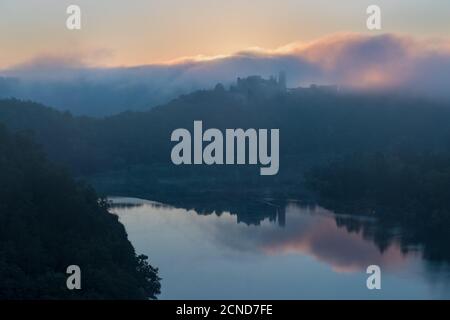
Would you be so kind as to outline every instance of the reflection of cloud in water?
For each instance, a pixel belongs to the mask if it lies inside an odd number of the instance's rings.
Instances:
[[[389,269],[400,268],[406,264],[408,259],[414,258],[413,254],[402,253],[400,246],[397,242],[392,242],[382,253],[374,242],[363,238],[362,231],[349,232],[345,228],[337,226],[334,214],[322,208],[303,208],[291,203],[286,208],[286,226],[281,228],[272,223],[265,221],[259,226],[248,226],[233,223],[228,220],[215,220],[215,227],[212,231],[215,239],[235,250],[254,251],[270,255],[291,254],[306,254],[328,264],[337,272],[351,272],[365,270],[368,265],[375,264]],[[230,224],[224,227],[223,223]]]
[[[305,207],[292,203],[286,206],[285,213],[286,224],[283,228],[267,218],[258,225],[248,225],[244,223],[237,223],[238,217],[226,211],[219,216],[214,214],[208,215],[198,215],[196,211],[179,209],[156,202],[138,199],[122,198],[116,198],[111,198],[114,208],[124,211],[128,206],[134,212],[147,212],[149,207],[167,222],[175,220],[185,228],[193,228],[209,236],[211,241],[231,250],[231,255],[235,251],[275,256],[280,255],[308,255],[330,266],[335,272],[352,272],[363,271],[370,265],[374,264],[379,265],[384,269],[399,269],[408,265],[409,261],[418,257],[414,252],[403,253],[399,243],[391,240],[386,248],[381,251],[374,241],[363,236],[363,227],[349,232],[344,223],[338,227],[336,220],[336,215],[322,207]],[[368,218],[348,217],[362,221]],[[375,221],[364,221],[367,223],[375,225]],[[344,216],[339,216],[341,220],[347,218]]]
[[[238,205],[234,206],[236,214],[220,209],[221,216],[211,213],[200,214],[196,211],[138,199],[128,200],[120,197],[115,202],[123,205],[112,209],[124,224],[136,251],[148,255],[153,263],[160,268],[167,297],[184,297],[194,294],[204,297],[235,297],[237,291],[245,298],[254,297],[255,292],[259,292],[261,297],[294,298],[305,297],[336,298],[336,290],[342,290],[343,298],[374,298],[365,288],[365,270],[370,263],[382,266],[384,290],[376,295],[381,298],[449,298],[449,272],[443,265],[430,263],[421,248],[415,253],[402,253],[400,242],[404,240],[400,229],[392,231],[373,220],[347,215],[336,215],[319,207],[306,208],[293,203],[287,206],[285,211],[278,211],[278,220],[286,212],[286,224],[276,224],[272,215],[247,201],[240,201],[241,211]],[[261,217],[259,225],[239,223],[242,212]],[[190,270],[192,277],[186,278],[180,270]],[[195,207],[214,208],[209,202]],[[225,288],[226,293],[218,292],[217,288]]]

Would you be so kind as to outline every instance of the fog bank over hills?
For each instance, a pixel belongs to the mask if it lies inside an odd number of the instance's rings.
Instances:
[[[309,43],[296,43],[273,50],[253,48],[230,55],[213,58],[203,57],[181,59],[170,63],[131,67],[117,67],[109,68],[86,65],[83,61],[83,57],[69,55],[65,57],[45,56],[37,57],[31,61],[0,71],[0,98],[13,97],[41,102],[61,110],[67,110],[77,115],[103,116],[117,113],[127,110],[144,110],[166,102],[182,94],[205,88],[211,88],[220,82],[227,86],[235,82],[237,77],[245,77],[256,74],[267,78],[283,70],[287,73],[287,87],[308,86],[313,83],[320,84],[333,84],[355,89],[382,89],[411,92],[416,94],[439,98],[450,98],[450,94],[446,88],[450,79],[450,41],[443,39],[417,39],[402,35],[388,34],[373,36],[358,34],[337,34]]]

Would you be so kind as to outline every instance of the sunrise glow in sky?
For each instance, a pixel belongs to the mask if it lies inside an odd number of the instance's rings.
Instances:
[[[136,0],[130,1],[114,0],[1,0],[0,5],[0,40],[2,44],[0,55],[0,69],[22,63],[43,55],[82,55],[88,64],[108,66],[129,66],[165,62],[185,57],[226,55],[251,47],[275,49],[293,42],[306,42],[338,32],[368,32],[365,22],[367,5],[378,4],[382,9],[383,33],[400,33],[423,37],[446,37],[450,29],[450,1],[446,0],[353,0],[343,1],[321,0],[310,1],[300,0],[166,0],[162,1],[148,0]],[[69,4],[78,4],[82,10],[82,31],[70,31],[65,28],[66,9]]]

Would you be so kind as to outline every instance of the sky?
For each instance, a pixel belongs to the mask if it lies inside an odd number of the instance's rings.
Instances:
[[[0,7],[0,69],[7,69],[44,56],[82,57],[83,63],[96,66],[131,66],[172,62],[185,57],[212,57],[228,55],[250,48],[262,48],[266,50],[274,50],[292,43],[307,43],[336,33],[349,32],[374,34],[381,33],[406,34],[421,38],[448,37],[450,29],[450,1],[446,0],[317,0],[311,1],[295,0],[129,0],[0,0]],[[382,31],[370,31],[366,29],[366,7],[371,4],[378,4],[382,10]],[[66,28],[66,7],[72,4],[80,5],[82,13],[82,30],[72,32]]]

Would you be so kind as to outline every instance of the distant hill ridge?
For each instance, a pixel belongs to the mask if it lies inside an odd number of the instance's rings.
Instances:
[[[170,134],[174,129],[192,127],[193,120],[202,120],[205,128],[280,128],[280,172],[270,181],[287,186],[287,180],[295,184],[300,183],[303,172],[313,165],[353,152],[385,152],[391,150],[398,152],[429,152],[447,150],[449,146],[450,129],[448,125],[450,104],[390,93],[360,93],[340,92],[338,88],[313,86],[307,89],[288,90],[278,80],[255,77],[240,80],[238,84],[227,90],[220,84],[213,89],[197,91],[177,98],[168,103],[144,112],[129,111],[103,118],[78,117],[66,112],[59,112],[36,103],[10,99],[0,101],[0,121],[14,131],[28,131],[44,148],[51,159],[66,166],[77,174],[88,175],[127,169],[138,166],[159,168],[149,170],[159,177],[199,176],[197,170],[203,171],[199,177],[219,179],[237,177],[250,168],[223,168],[229,174],[218,173],[214,167],[188,168],[176,167],[170,161],[170,151],[173,145],[170,140]],[[255,179],[257,184],[263,178],[250,178],[250,183]]]

